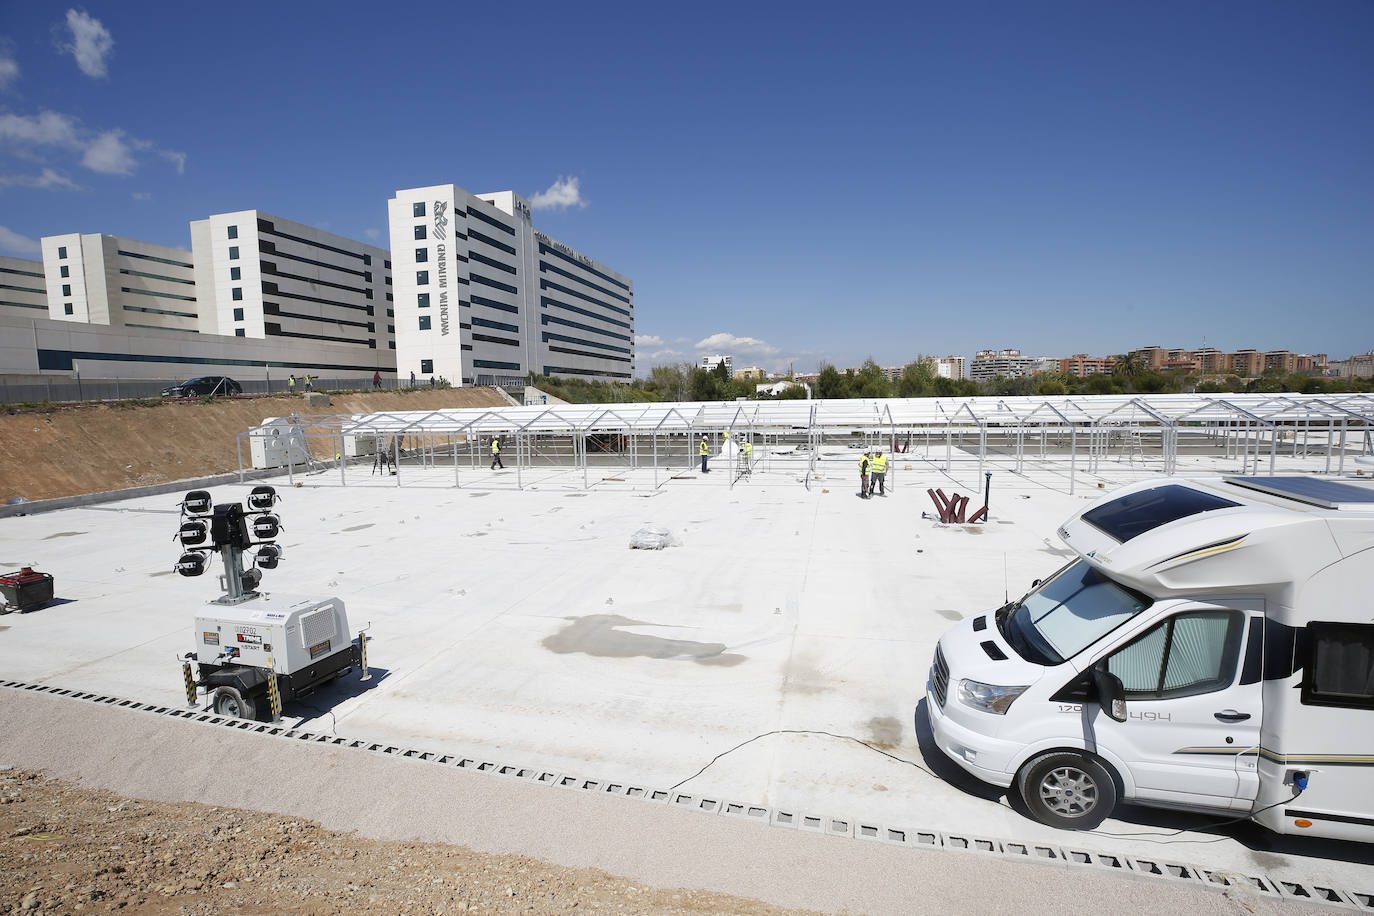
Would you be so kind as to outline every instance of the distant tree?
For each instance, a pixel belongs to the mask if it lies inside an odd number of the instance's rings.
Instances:
[[[936,373],[932,362],[924,357],[918,355],[917,359],[905,366],[896,386],[896,395],[900,397],[920,397],[932,392]]]
[[[1038,378],[1037,393],[1042,396],[1059,396],[1067,394],[1068,387],[1062,373],[1046,373]]]
[[[864,363],[852,382],[851,396],[867,398],[883,398],[891,396],[891,384],[883,370],[871,356]]]
[[[818,377],[816,394],[819,398],[834,399],[849,397],[848,384],[846,376],[841,375],[832,364],[822,364]]]
[[[1114,356],[1115,361],[1112,367],[1112,375],[1119,378],[1130,378],[1140,374],[1147,369],[1140,355],[1129,353]]]
[[[1086,377],[1079,390],[1087,394],[1095,394],[1100,395],[1121,393],[1121,389],[1115,382],[1112,376],[1104,374],[1094,374]]]

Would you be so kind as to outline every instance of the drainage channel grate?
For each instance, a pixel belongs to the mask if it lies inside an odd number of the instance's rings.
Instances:
[[[383,756],[495,775],[557,788],[615,796],[780,828],[914,848],[930,848],[1126,873],[1219,890],[1242,886],[1264,897],[1328,905],[1374,913],[1374,894],[1348,891],[1308,882],[1295,882],[1171,862],[1166,859],[1103,853],[1066,847],[860,821],[639,786],[379,742],[315,733],[280,725],[220,716],[197,708],[165,706],[53,686],[0,679],[0,687],[86,701],[180,719],[190,723],[228,728],[308,743],[368,751]]]

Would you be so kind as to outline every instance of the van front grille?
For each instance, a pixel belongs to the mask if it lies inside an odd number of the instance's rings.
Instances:
[[[949,678],[949,670],[941,649],[937,644],[931,671],[931,677],[936,699],[941,709],[945,705]]]

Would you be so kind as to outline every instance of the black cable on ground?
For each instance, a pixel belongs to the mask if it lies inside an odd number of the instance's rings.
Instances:
[[[797,729],[776,729],[752,737],[717,755],[691,776],[670,787],[668,791],[673,791],[702,774],[719,760],[749,744],[766,737],[779,734],[821,735],[857,743],[873,751],[896,761],[913,767],[936,779],[940,778],[930,770],[914,761],[893,754],[855,736],[838,734],[821,730]]]
[[[1254,815],[1291,802],[1302,795],[1300,790],[1297,795],[1262,808],[1233,818],[1179,829],[1174,831],[1161,833],[1153,831],[1118,833],[1094,829],[1092,834],[1117,838],[1143,838],[1156,837],[1164,839],[1176,837],[1185,832],[1206,830],[1229,825],[1252,819]],[[1204,843],[1220,842],[1231,837],[1221,836],[1206,840],[1185,840],[1181,842]],[[1156,839],[1147,842],[1160,842]]]

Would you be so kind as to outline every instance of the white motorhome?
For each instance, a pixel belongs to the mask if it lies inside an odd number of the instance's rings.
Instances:
[[[959,623],[940,639],[928,680],[926,706],[936,742],[945,755],[987,784],[1015,789],[1035,818],[1053,826],[1091,830],[1120,802],[1245,816],[1275,831],[1374,842],[1374,488],[1352,481],[1275,477],[1153,480],[1122,488],[1071,517],[1057,533],[1078,556],[1015,602]]]

